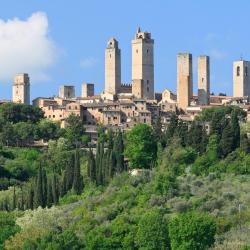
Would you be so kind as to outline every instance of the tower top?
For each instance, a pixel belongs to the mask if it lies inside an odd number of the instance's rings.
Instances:
[[[113,37],[111,38],[110,38],[107,44],[107,48],[118,48],[118,41]]]
[[[135,39],[151,39],[151,33],[144,31],[146,32],[142,32],[139,26],[136,33]]]

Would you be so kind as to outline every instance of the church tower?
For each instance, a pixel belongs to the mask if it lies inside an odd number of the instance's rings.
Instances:
[[[30,103],[30,80],[28,74],[24,73],[25,74],[18,74],[15,76],[13,85],[12,90],[12,101],[15,103],[20,103],[29,105]]]
[[[136,35],[134,40],[132,40],[132,83],[141,80],[143,85],[141,96],[146,99],[154,99],[154,41],[151,37],[151,33],[145,32],[141,32],[140,28],[137,29]]]
[[[115,38],[111,38],[108,42],[107,47],[105,51],[105,93],[113,94],[114,95],[118,93],[119,93],[121,86],[121,52],[119,48],[118,47],[118,42]]]

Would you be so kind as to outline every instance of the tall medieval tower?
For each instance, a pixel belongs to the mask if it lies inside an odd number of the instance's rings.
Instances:
[[[118,47],[118,42],[116,39],[112,38],[108,41],[107,47],[105,51],[105,93],[113,94],[114,95],[118,93],[119,93],[121,86],[121,52],[119,48]]]
[[[177,99],[178,107],[184,110],[190,105],[191,99],[193,95],[193,83],[192,62],[192,54],[186,53],[179,53],[177,56]]]
[[[12,90],[12,98],[13,102],[18,103],[26,104],[29,105],[30,103],[30,80],[28,74],[24,73],[25,74],[18,74],[15,76],[13,85]]]
[[[135,82],[138,82],[138,80],[142,80],[142,82],[143,86],[141,95],[143,98],[150,99],[154,99],[154,41],[155,40],[151,39],[151,34],[147,32],[141,32],[140,28],[137,29],[136,35],[134,40],[132,40],[132,85],[134,81]]]
[[[198,57],[198,101],[199,105],[209,105],[210,95],[210,61],[209,56],[203,55]]]
[[[233,83],[234,81],[233,88],[233,93],[234,97],[242,97],[247,96],[249,100],[250,98],[250,62],[248,61],[241,60],[239,61],[235,61],[233,65]]]

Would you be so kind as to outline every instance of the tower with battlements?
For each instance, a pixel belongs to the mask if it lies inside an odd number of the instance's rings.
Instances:
[[[132,40],[132,84],[141,81],[143,84],[143,88],[141,88],[142,92],[139,95],[146,99],[154,99],[154,41],[151,37],[151,33],[143,32],[138,27],[134,40]]]
[[[198,101],[199,105],[209,105],[210,101],[210,61],[209,56],[203,55],[198,57]]]
[[[177,99],[178,107],[181,109],[186,110],[186,109],[190,104],[193,93],[193,84],[192,63],[192,54],[186,53],[179,53],[177,56]]]
[[[107,47],[105,51],[105,93],[114,95],[119,93],[121,85],[121,52],[118,46],[118,42],[115,38],[111,38],[108,42]]]
[[[20,103],[29,105],[30,103],[30,82],[29,75],[25,73],[20,73],[22,74],[17,74],[14,79],[14,81],[12,89],[12,98],[13,102],[18,103]]]
[[[234,97],[242,97],[247,96],[249,100],[250,98],[250,61],[240,60],[239,61],[235,61],[233,64],[233,93]]]

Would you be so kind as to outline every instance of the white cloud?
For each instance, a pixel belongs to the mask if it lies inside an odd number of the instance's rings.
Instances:
[[[211,49],[209,54],[215,59],[219,60],[223,59],[227,56],[226,53],[222,51],[215,48],[213,49]]]
[[[84,69],[88,68],[92,68],[93,67],[98,63],[98,59],[91,57],[83,59],[80,61],[80,67]]]
[[[48,19],[46,14],[42,12],[35,12],[26,20],[21,20],[17,18],[5,21],[0,19],[0,80],[4,81],[8,81],[12,80],[15,74],[23,72],[30,74],[32,80],[48,80],[49,76],[47,73],[47,69],[55,63],[57,52],[55,45],[48,35]]]

